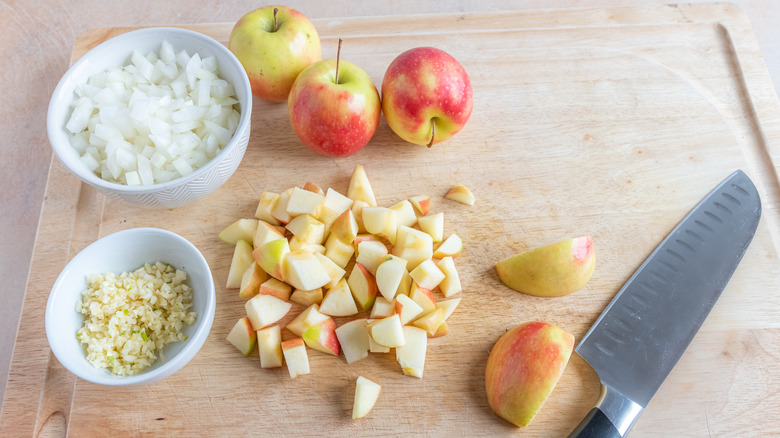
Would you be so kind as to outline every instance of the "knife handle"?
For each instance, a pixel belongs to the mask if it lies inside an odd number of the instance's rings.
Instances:
[[[595,406],[568,437],[571,438],[618,438],[625,437],[632,426],[643,410],[641,406],[620,392],[606,385],[602,385],[601,395]]]

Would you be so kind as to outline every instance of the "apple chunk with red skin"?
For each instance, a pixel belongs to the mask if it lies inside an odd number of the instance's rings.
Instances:
[[[554,389],[567,364],[573,348],[574,337],[562,329],[544,322],[527,322],[508,331],[496,342],[488,358],[485,375],[485,383],[488,402],[493,411],[502,418],[521,428],[528,425]]]
[[[497,273],[503,283],[514,290],[530,295],[536,296],[557,297],[567,295],[580,289],[591,279],[595,266],[595,254],[593,242],[591,236],[584,236],[555,243],[517,254],[500,261],[496,266]]]
[[[399,55],[389,66],[384,76],[382,86],[382,109],[388,124],[395,133],[405,140],[415,144],[432,146],[448,139],[460,131],[471,115],[473,104],[473,95],[471,83],[465,70],[457,60],[442,50],[430,47],[419,47],[407,51]]]
[[[288,98],[288,112],[293,129],[302,142],[314,152],[331,157],[344,157],[352,155],[361,150],[373,136],[379,124],[381,108],[379,95],[369,76],[362,69],[347,61],[336,58],[317,62],[304,69],[294,82]]]

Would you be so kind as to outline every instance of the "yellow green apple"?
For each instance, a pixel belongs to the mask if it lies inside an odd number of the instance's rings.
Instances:
[[[595,265],[595,254],[593,242],[589,235],[563,241],[537,248],[514,255],[501,261],[495,266],[499,277],[504,284],[513,289],[529,295],[549,297],[557,297],[569,294],[582,288],[591,279]]]
[[[528,425],[550,395],[567,365],[574,343],[574,337],[563,329],[544,322],[526,322],[504,333],[494,345],[487,362],[485,376],[485,385],[488,401],[491,408],[498,416],[515,425],[522,428]]]

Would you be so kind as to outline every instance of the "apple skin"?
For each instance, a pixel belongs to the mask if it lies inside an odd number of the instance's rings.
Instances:
[[[499,262],[496,266],[497,273],[502,282],[509,287],[515,290],[529,295],[547,297],[557,297],[567,295],[580,289],[591,279],[595,266],[595,251],[591,236],[584,236],[551,244],[514,255]]]
[[[421,145],[437,144],[450,138],[462,129],[471,115],[473,104],[473,92],[469,77],[462,65],[450,55],[442,50],[431,47],[419,47],[401,53],[389,66],[384,76],[382,86],[382,108],[389,126],[395,133],[408,142]],[[434,142],[431,144],[432,126],[435,122]]]
[[[332,157],[344,157],[352,155],[362,149],[374,135],[380,121],[381,107],[379,93],[368,75],[360,68],[342,59],[339,60],[339,83],[336,85],[336,59],[327,59],[313,64],[303,70],[295,81],[288,97],[288,112],[293,129],[304,144],[316,153]]]
[[[262,99],[272,102],[282,102],[286,101],[293,83],[300,72],[309,65],[321,59],[321,48],[319,36],[313,25],[305,15],[295,9],[279,5],[259,8],[248,13],[239,19],[232,30],[229,39],[228,47],[243,65],[248,76],[253,94]],[[273,9],[278,8],[276,31],[272,31],[274,24]]]
[[[521,428],[526,427],[531,421],[555,387],[567,364],[573,349],[574,339],[573,335],[553,325],[543,322],[527,322],[507,331],[495,344],[488,358],[485,375],[485,384],[488,401],[491,408],[498,416]]]

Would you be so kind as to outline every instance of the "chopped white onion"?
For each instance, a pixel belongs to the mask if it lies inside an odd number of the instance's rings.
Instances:
[[[199,54],[189,55],[186,50],[175,52],[171,44],[164,40],[158,52],[142,53],[138,51],[133,52],[127,65],[92,75],[85,84],[77,85],[70,117],[65,127],[70,134],[70,143],[79,153],[84,164],[97,175],[108,181],[129,185],[150,185],[169,181],[186,175],[203,166],[223,149],[236,131],[240,115],[234,107],[238,104],[233,85],[219,76],[217,61],[211,56],[202,59]]]

